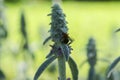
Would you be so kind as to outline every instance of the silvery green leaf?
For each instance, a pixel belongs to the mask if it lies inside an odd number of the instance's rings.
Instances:
[[[48,37],[48,39],[47,37],[43,43],[44,46],[51,38],[51,36]]]
[[[26,28],[25,16],[23,12],[22,11],[21,18],[21,30],[22,34],[26,39],[27,35]]]
[[[53,56],[49,58],[48,58],[38,69],[36,73],[35,72],[34,80],[37,80],[38,78],[47,67],[49,64],[53,62],[56,58],[57,57]]]
[[[61,9],[59,10],[56,11],[61,15],[62,11]]]
[[[64,17],[66,17],[65,13],[64,15],[63,13]]]
[[[67,62],[69,60],[70,50],[68,46],[69,45],[64,44],[66,45],[62,45],[62,48],[61,46],[63,53],[63,54]]]
[[[114,67],[118,64],[119,61],[120,63],[120,57],[119,57],[115,59],[108,69],[107,78],[109,78],[110,77],[112,72],[113,72]]]
[[[68,29],[64,27],[60,28],[62,32],[67,33]]]
[[[73,80],[78,80],[78,69],[76,64],[74,60],[70,57],[69,58],[68,63],[72,73]]]
[[[50,57],[53,56],[53,48],[48,55],[45,57],[48,58]]]
[[[52,14],[51,13],[46,16],[51,16]]]
[[[120,28],[115,31],[116,32],[120,31]]]
[[[59,19],[64,20],[64,17],[59,17]]]
[[[2,70],[0,68],[0,80],[6,80],[6,77]]]

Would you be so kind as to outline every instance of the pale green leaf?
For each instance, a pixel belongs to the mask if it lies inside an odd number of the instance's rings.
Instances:
[[[47,67],[49,64],[53,62],[56,58],[57,57],[53,56],[49,58],[48,58],[38,69],[36,73],[35,72],[34,80],[37,80],[38,78]]]
[[[78,69],[76,64],[74,60],[70,57],[69,58],[68,63],[72,73],[73,80],[78,80]]]
[[[119,61],[120,63],[120,57],[119,57],[115,59],[108,69],[107,77],[109,78],[114,68],[118,63]]]
[[[51,38],[51,36],[48,37],[48,39],[47,37],[43,43],[44,46]]]

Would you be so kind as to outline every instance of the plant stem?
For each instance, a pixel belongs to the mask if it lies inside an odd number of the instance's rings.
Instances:
[[[65,56],[59,56],[58,58],[58,62],[59,74],[59,80],[66,80],[66,67],[65,63],[66,61],[64,57]]]

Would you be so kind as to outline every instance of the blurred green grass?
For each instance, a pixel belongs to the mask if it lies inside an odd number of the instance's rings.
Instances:
[[[66,15],[66,19],[68,22],[69,34],[74,41],[71,45],[72,45],[73,50],[71,55],[76,62],[77,62],[78,66],[86,59],[86,55],[85,48],[89,37],[93,36],[96,40],[98,51],[98,57],[101,58],[106,58],[112,60],[117,56],[119,56],[120,48],[119,44],[120,40],[120,33],[116,34],[117,36],[116,40],[113,39],[113,31],[119,27],[120,27],[120,2],[73,2],[67,1],[62,3],[62,7],[63,11]],[[34,45],[32,48],[35,46],[35,53],[36,59],[34,63],[29,69],[28,74],[33,78],[34,74],[39,66],[45,60],[45,56],[49,53],[50,49],[49,44],[53,44],[51,42],[47,43],[44,47],[42,44],[44,40],[48,37],[49,33],[46,32],[50,29],[50,17],[47,16],[47,14],[51,13],[51,7],[52,3],[42,1],[40,2],[21,3],[11,4],[7,3],[6,6],[5,13],[6,11],[6,18],[8,23],[8,27],[9,33],[8,40],[6,45],[15,48],[15,47],[20,45],[20,40],[21,42],[22,37],[20,33],[20,19],[21,11],[24,10],[26,21],[27,27],[27,31],[30,45]],[[17,73],[16,69],[18,62],[22,61],[22,56],[16,60],[15,61],[9,53],[10,52],[6,52],[7,55],[3,56],[3,65],[2,67],[5,72],[7,75],[7,80],[13,80],[15,77]],[[88,64],[86,64],[81,68],[79,68],[79,76],[82,80],[87,77],[87,73],[89,68]],[[106,63],[98,62],[96,69],[100,72],[101,68],[107,68],[108,64]],[[46,75],[51,77],[50,73],[44,72],[42,75],[40,80],[47,80],[48,78],[46,79]],[[67,65],[67,76],[70,76],[70,71]],[[57,72],[55,78],[51,79],[52,80],[56,80],[56,77],[58,77]],[[112,41],[116,41],[117,43],[116,45],[112,45],[116,43]],[[18,52],[22,55],[22,52]],[[9,65],[9,68],[6,66]],[[105,64],[104,65],[104,66],[101,65]],[[116,47],[115,49],[113,48]]]

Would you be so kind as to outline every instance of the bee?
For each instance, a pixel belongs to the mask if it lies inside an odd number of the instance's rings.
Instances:
[[[62,35],[61,41],[62,43],[70,45],[73,41],[68,35],[68,34],[63,32]]]

